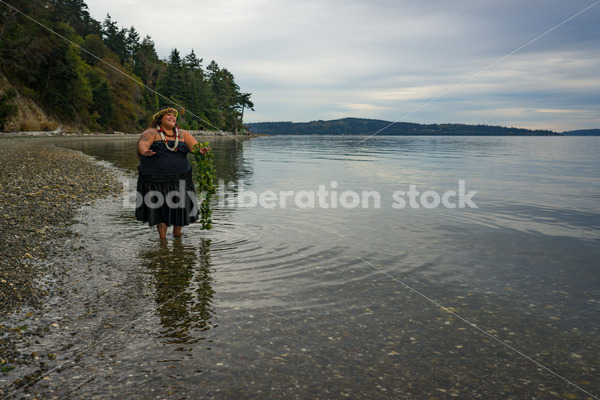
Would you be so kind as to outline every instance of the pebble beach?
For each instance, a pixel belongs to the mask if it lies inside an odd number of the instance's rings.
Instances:
[[[106,168],[97,163],[90,157],[78,152],[58,147],[45,138],[20,137],[6,137],[0,139],[0,184],[2,188],[0,199],[0,235],[2,246],[0,253],[0,321],[0,372],[5,375],[22,363],[33,362],[35,357],[15,351],[14,344],[28,339],[24,336],[32,334],[16,327],[6,326],[7,319],[25,309],[36,309],[50,293],[39,282],[56,267],[48,262],[56,255],[67,250],[60,245],[71,234],[68,229],[78,208],[95,200],[119,193],[119,183]],[[0,394],[4,396],[7,392],[1,389]]]

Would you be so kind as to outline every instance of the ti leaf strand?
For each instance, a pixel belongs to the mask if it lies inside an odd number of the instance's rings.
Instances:
[[[216,197],[217,190],[216,177],[216,170],[213,163],[213,159],[214,155],[211,148],[206,154],[201,154],[199,150],[205,147],[209,147],[209,142],[195,144],[192,152],[194,155],[194,163],[196,167],[196,175],[197,191],[200,197],[199,202],[200,220],[203,230],[208,230],[212,228],[212,214],[211,201],[213,197]]]

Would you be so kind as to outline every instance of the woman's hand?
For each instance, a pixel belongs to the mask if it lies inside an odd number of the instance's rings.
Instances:
[[[186,135],[186,139],[188,137],[190,137],[192,142],[194,142],[191,148],[192,153],[197,154],[204,155],[208,153],[212,149],[209,147],[202,147],[200,146],[208,144],[208,142],[204,143],[199,143],[190,135]]]
[[[149,149],[140,154],[143,156],[152,156],[156,154],[157,153],[153,151]]]

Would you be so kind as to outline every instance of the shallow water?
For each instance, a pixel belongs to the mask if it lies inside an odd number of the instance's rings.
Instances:
[[[212,231],[201,231],[196,224],[184,229],[188,236],[159,244],[155,230],[135,221],[132,209],[124,207],[124,193],[83,210],[72,243],[75,250],[66,262],[73,268],[67,283],[69,304],[51,304],[44,318],[62,319],[56,325],[68,327],[41,340],[39,349],[58,348],[57,365],[84,350],[83,354],[29,390],[72,397],[159,398],[357,398],[589,398],[600,396],[600,273],[598,261],[600,254],[600,139],[584,137],[375,137],[359,145],[361,138],[347,137],[261,137],[241,142],[219,138],[210,139],[222,185],[221,197],[215,204]],[[82,151],[114,165],[131,193],[135,180],[135,139],[69,139],[56,144]],[[425,208],[435,199],[433,193],[413,209],[406,194],[404,209],[393,193],[415,187],[420,193],[458,191],[461,180],[478,208]],[[265,206],[240,207],[269,190],[277,197]],[[310,208],[310,192],[318,192],[321,186],[328,193]],[[378,192],[379,204],[372,197],[363,201],[362,192]],[[354,192],[362,201],[354,208],[343,208],[355,200]]]

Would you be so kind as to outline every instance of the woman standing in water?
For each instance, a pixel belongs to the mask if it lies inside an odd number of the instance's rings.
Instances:
[[[136,206],[136,219],[152,226],[156,225],[160,239],[166,239],[167,227],[173,226],[173,237],[182,237],[182,227],[194,222],[198,219],[198,206],[193,182],[191,165],[186,155],[193,150],[197,142],[189,132],[179,129],[176,124],[178,114],[177,109],[166,107],[155,113],[150,127],[141,134],[137,147],[139,158]],[[209,152],[209,148],[204,148],[197,150],[202,154]]]

